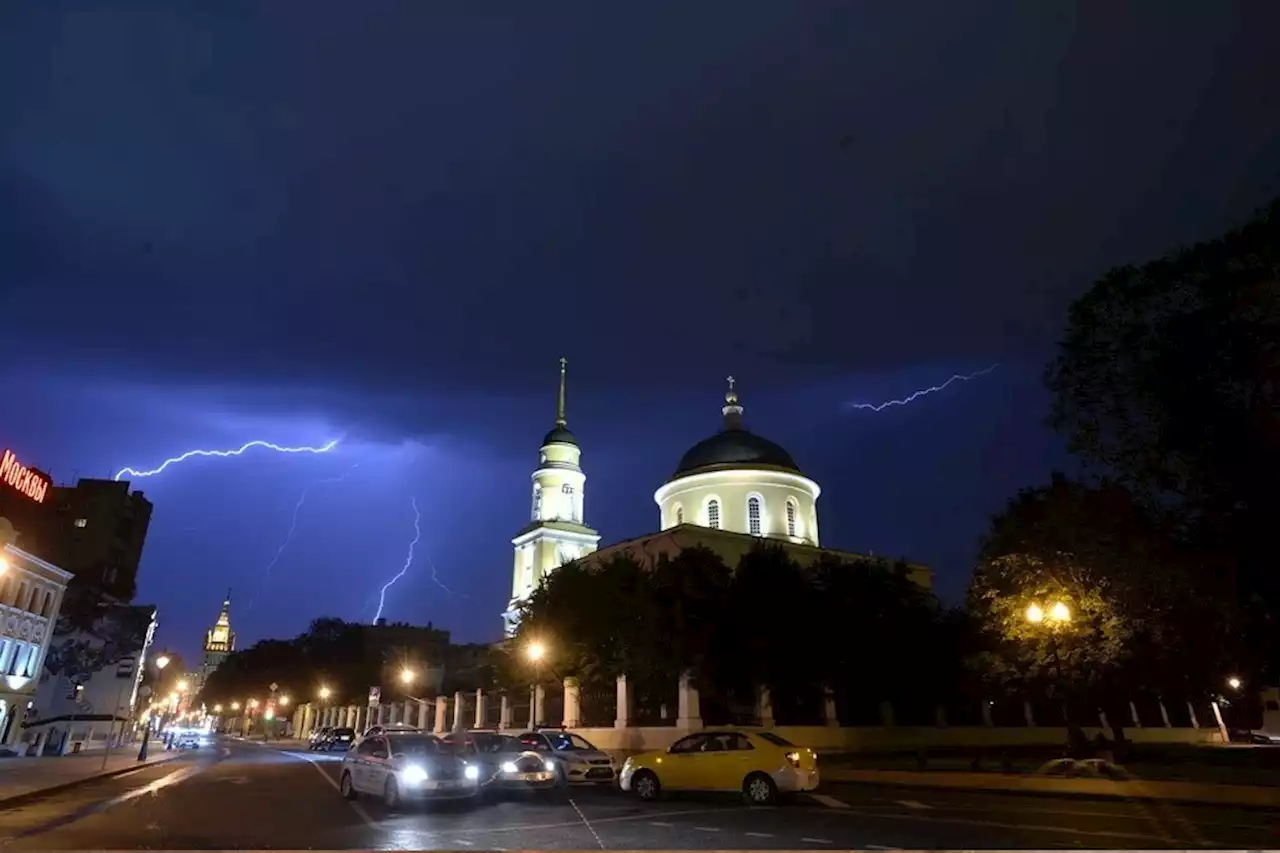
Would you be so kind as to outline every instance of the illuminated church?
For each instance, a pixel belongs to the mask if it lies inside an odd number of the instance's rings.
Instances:
[[[728,377],[720,431],[694,444],[681,458],[674,472],[653,496],[659,511],[659,531],[599,548],[600,534],[586,524],[584,492],[586,476],[581,466],[582,450],[566,419],[566,360],[562,358],[556,423],[543,439],[533,479],[531,518],[512,541],[515,550],[512,596],[503,617],[508,637],[516,630],[520,607],[549,573],[569,561],[598,562],[623,552],[647,566],[661,555],[673,556],[687,547],[706,546],[732,566],[762,538],[778,543],[797,563],[810,564],[826,553],[848,560],[868,560],[865,555],[820,548],[817,502],[822,490],[817,482],[805,476],[789,452],[780,445],[748,430],[734,378]],[[911,580],[930,589],[933,573],[924,566],[909,565]]]
[[[202,688],[209,677],[226,659],[235,649],[235,635],[231,628],[230,616],[231,592],[229,589],[216,622],[206,634],[206,640],[204,646],[204,655],[199,675],[199,684]]]

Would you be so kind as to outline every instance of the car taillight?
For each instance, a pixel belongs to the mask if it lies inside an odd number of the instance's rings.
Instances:
[[[791,763],[793,767],[799,768],[800,753],[796,752],[787,752],[785,758]]]

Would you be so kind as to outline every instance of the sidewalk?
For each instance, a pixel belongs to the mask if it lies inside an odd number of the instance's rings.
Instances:
[[[1280,809],[1280,788],[1243,785],[1166,781],[1087,779],[988,773],[936,771],[859,770],[835,767],[822,769],[822,781],[957,790],[1003,792],[1071,797],[1144,799],[1274,809]]]
[[[137,761],[138,744],[127,745],[109,756],[104,771],[102,750],[59,757],[16,757],[0,759],[0,809],[13,805],[13,801],[74,786],[94,779],[119,775],[138,768],[175,759],[181,754],[177,751],[165,752],[163,742],[153,740],[148,748],[149,754],[146,762]]]

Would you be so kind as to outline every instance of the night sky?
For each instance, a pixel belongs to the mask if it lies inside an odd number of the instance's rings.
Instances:
[[[140,576],[140,599],[161,606],[160,643],[194,655],[229,585],[240,644],[298,633],[317,615],[371,619],[379,586],[401,568],[413,531],[412,496],[423,511],[418,557],[390,597],[385,616],[449,628],[460,641],[496,640],[511,583],[511,537],[526,521],[538,443],[554,419],[557,357],[570,358],[569,423],[584,447],[587,519],[607,543],[657,529],[654,494],[688,446],[718,429],[725,374],[737,376],[749,427],[783,444],[825,489],[819,505],[824,545],[928,563],[947,601],[961,594],[986,520],[1016,490],[1071,462],[1045,427],[1040,375],[1072,298],[1111,264],[1140,260],[1231,227],[1280,190],[1280,90],[1272,40],[1280,25],[1276,3],[1087,4],[1008,2],[403,2],[3,3],[0,11],[0,394],[0,442],[62,481],[154,466],[190,448],[234,448],[254,438],[295,445],[344,439],[333,454],[192,460],[136,483],[157,505]],[[996,362],[997,371],[886,412],[850,411],[845,403],[888,400]],[[312,485],[292,540],[266,577],[303,490]]]

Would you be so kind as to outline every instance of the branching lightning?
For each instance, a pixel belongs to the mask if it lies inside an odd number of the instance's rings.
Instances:
[[[471,600],[469,597],[462,593],[455,592],[443,583],[438,577],[436,567],[433,561],[427,555],[427,559],[431,572],[431,578],[434,583],[452,597],[459,597]]]
[[[378,607],[372,622],[376,623],[381,616],[385,605],[386,591],[405,575],[413,562],[415,548],[420,540],[421,536],[420,524],[421,516],[414,497],[411,497],[411,504],[414,514],[414,525],[415,535],[408,547],[408,553],[403,568],[381,588]]]
[[[266,568],[260,586],[264,590],[270,579],[273,569],[290,543],[296,531],[300,511],[312,489],[320,485],[341,483],[360,465],[356,462],[348,470],[339,476],[322,479],[311,483],[303,489],[293,511],[291,523],[285,536]],[[245,616],[251,611],[257,599],[256,595],[244,609]]]
[[[921,397],[943,390],[953,383],[960,381],[969,381],[991,373],[1001,365],[997,363],[982,370],[968,374],[956,374],[939,385],[933,386],[915,391],[907,397],[902,399],[896,399],[877,404],[865,403],[852,403],[846,404],[848,408],[878,412],[894,406],[905,406]]]
[[[149,470],[142,470],[126,467],[116,473],[113,479],[118,481],[127,475],[136,478],[150,477],[161,473],[171,465],[180,463],[194,457],[218,457],[222,458],[238,456],[255,447],[261,447],[280,453],[305,453],[318,454],[330,452],[338,445],[339,439],[334,439],[320,446],[287,447],[261,440],[251,441],[234,450],[209,450],[199,449],[188,451],[177,457],[167,459],[159,467]]]

